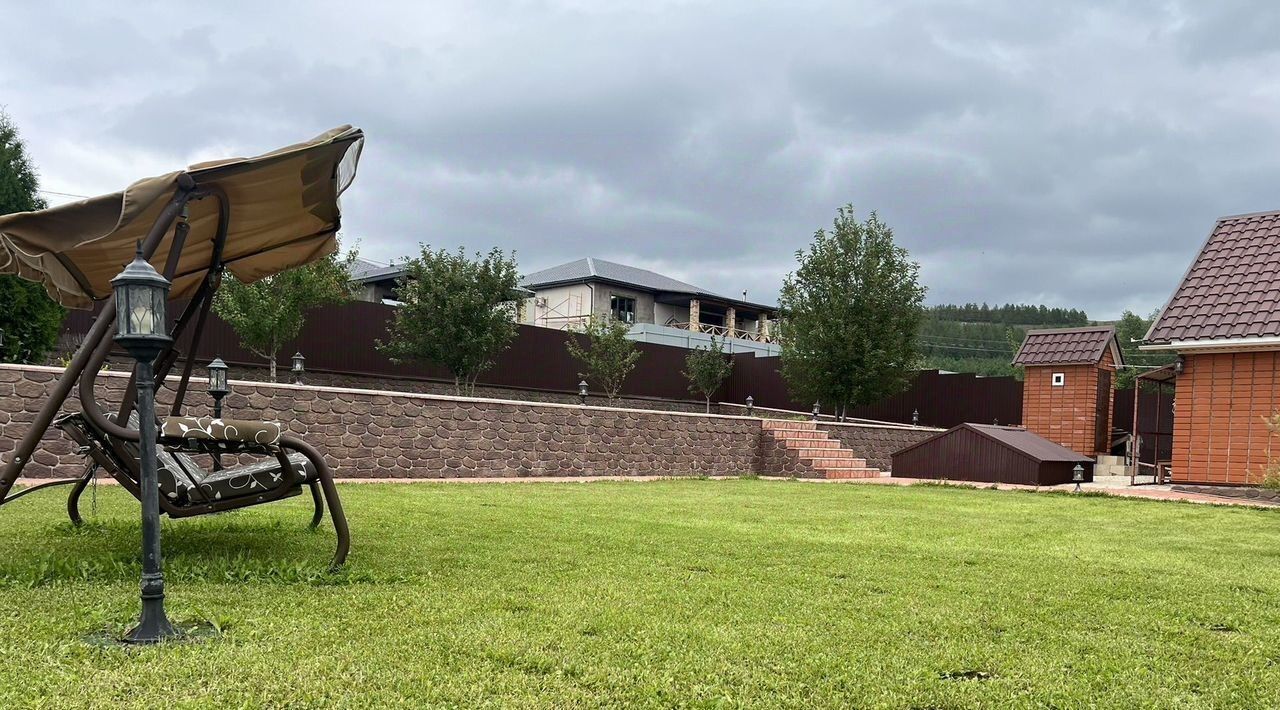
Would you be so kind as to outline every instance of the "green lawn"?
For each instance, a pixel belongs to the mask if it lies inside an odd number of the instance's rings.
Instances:
[[[346,574],[322,574],[331,552],[332,531],[307,532],[309,499],[164,526],[172,616],[213,620],[222,634],[203,642],[132,650],[85,642],[103,630],[122,631],[136,612],[136,505],[118,490],[103,488],[86,530],[63,523],[61,494],[42,492],[0,510],[0,706],[432,706],[1081,707],[1275,707],[1280,704],[1280,514],[1274,511],[930,486],[810,485],[793,481],[690,481],[540,485],[361,485],[342,488],[353,531],[353,552]]]

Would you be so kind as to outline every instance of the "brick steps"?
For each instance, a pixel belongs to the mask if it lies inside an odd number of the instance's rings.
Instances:
[[[793,455],[823,478],[834,479],[877,478],[882,474],[878,469],[868,467],[865,459],[857,457],[855,452],[842,446],[839,440],[830,438],[826,431],[817,429],[816,423],[809,421],[763,420],[762,427],[765,434],[784,447],[787,452]]]

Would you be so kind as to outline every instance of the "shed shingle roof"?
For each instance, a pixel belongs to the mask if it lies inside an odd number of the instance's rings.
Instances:
[[[1028,331],[1025,339],[1014,359],[1014,364],[1027,366],[1046,365],[1097,364],[1115,339],[1114,326],[1092,326],[1090,327]]]
[[[967,429],[989,438],[1004,446],[1039,462],[1092,462],[1093,460],[1045,438],[1022,427],[968,423],[963,423],[893,453],[895,456],[942,438],[951,436],[958,431]]]
[[[1226,217],[1219,220],[1180,284],[1146,336],[1147,344],[1164,344],[1174,341],[1280,336],[1280,212],[1264,213]]]

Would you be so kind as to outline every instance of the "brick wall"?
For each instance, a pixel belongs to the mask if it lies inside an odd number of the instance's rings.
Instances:
[[[321,450],[340,477],[479,477],[609,475],[740,475],[759,471],[759,420],[736,417],[450,397],[404,393],[238,382],[225,402],[226,417],[277,419]],[[0,456],[6,462],[61,372],[54,369],[0,366]],[[52,428],[22,475],[34,477],[75,475],[83,464],[61,432]],[[128,381],[124,372],[108,372],[99,377],[98,394],[101,402],[117,402]],[[203,382],[193,378],[187,414],[209,414]],[[172,391],[165,387],[157,394],[162,406],[172,402]]]
[[[866,459],[869,466],[888,472],[892,466],[892,453],[937,434],[941,430],[930,428],[897,428],[869,425],[858,425],[831,423],[819,423],[818,428],[827,432],[830,436],[839,440],[843,446],[857,452],[858,457]]]
[[[1174,481],[1181,483],[1236,484],[1257,484],[1261,482],[1272,451],[1280,457],[1280,441],[1268,430],[1263,421],[1280,407],[1280,351],[1208,354],[1186,354],[1184,369],[1176,380],[1173,442],[1171,459]]]
[[[1027,366],[1024,372],[1022,424],[1029,430],[1085,456],[1095,456],[1096,409],[1098,398],[1097,388],[1100,368],[1114,372],[1114,362],[1108,350],[1099,366],[1079,365]],[[1108,412],[1107,429],[1109,433],[1114,398],[1109,390],[1105,395]],[[1053,373],[1064,373],[1065,386],[1052,386]]]
[[[322,451],[340,477],[415,477],[419,478],[606,475],[806,475],[805,467],[764,447],[759,418],[451,397],[406,393],[237,381],[225,403],[227,417],[279,419]],[[0,461],[7,461],[61,373],[55,368],[0,365]],[[871,426],[826,424],[825,428],[877,468],[888,469],[888,453],[932,431]],[[31,477],[78,475],[84,462],[59,430],[51,429],[22,474]],[[127,383],[127,374],[120,369],[99,376],[96,392],[106,411],[112,411]],[[193,378],[186,413],[199,416],[210,413],[204,380]],[[172,401],[172,385],[161,389],[157,398],[166,409]],[[63,412],[75,411],[79,401],[71,399]]]

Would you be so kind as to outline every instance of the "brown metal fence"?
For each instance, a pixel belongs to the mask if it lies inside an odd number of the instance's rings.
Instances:
[[[379,339],[385,340],[393,308],[377,303],[357,302],[318,308],[308,315],[307,326],[298,340],[285,344],[278,356],[280,366],[287,369],[289,357],[297,350],[304,354],[308,371],[377,378],[452,381],[448,371],[436,365],[392,362],[375,347]],[[1012,377],[990,377],[925,371],[917,374],[908,390],[878,403],[848,412],[849,416],[907,423],[918,409],[921,424],[946,428],[964,422],[1016,424],[1021,421],[1022,384]],[[576,392],[581,369],[565,348],[566,339],[579,336],[548,328],[520,325],[514,342],[480,378],[479,385],[568,393]],[[715,400],[742,403],[751,395],[757,406],[808,412],[813,404],[793,401],[779,372],[779,358],[735,353],[732,373]],[[688,349],[638,342],[643,355],[622,389],[623,396],[689,401],[695,399],[683,374]],[[232,328],[212,314],[201,344],[194,356],[202,363],[219,356],[232,365],[262,366],[264,361],[241,347]],[[93,313],[74,310],[64,324],[64,342],[73,342],[91,326]],[[185,304],[175,304],[174,314]]]
[[[1144,389],[1139,392],[1139,408],[1138,431],[1142,442],[1140,457],[1142,461],[1155,464],[1157,457],[1166,461],[1171,454],[1174,414],[1174,395],[1171,387],[1165,387],[1163,392]],[[1132,389],[1114,391],[1113,427],[1130,433],[1133,428],[1134,393]]]

